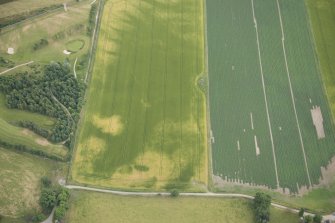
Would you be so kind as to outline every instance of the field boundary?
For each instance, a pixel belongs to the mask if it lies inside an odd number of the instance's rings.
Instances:
[[[100,0],[102,1],[99,1],[99,6],[96,14],[95,27],[94,31],[92,36],[90,54],[89,52],[90,57],[89,58],[87,71],[85,76],[84,83],[88,84],[87,83],[87,79],[91,77],[87,77],[93,72],[93,65],[91,64],[94,64],[95,56],[97,45],[97,41],[99,36],[99,32],[101,24],[101,16],[103,11],[104,5],[104,0]]]
[[[92,73],[93,69],[91,64],[94,64],[95,53],[96,49],[97,41],[99,34],[100,28],[100,24],[102,12],[104,8],[104,0],[99,0],[99,6],[97,12],[97,16],[99,17],[97,21],[98,23],[95,24],[95,31],[96,29],[95,35],[95,39],[93,36],[92,43],[92,50],[90,53],[90,61],[93,57],[92,61],[94,61],[88,66],[87,71],[87,75]],[[74,135],[73,148],[70,152],[71,157],[69,165],[68,172],[66,178],[69,181],[72,177],[71,173],[73,160],[75,156],[76,150],[76,145],[78,137],[78,135],[80,131],[83,119],[85,112],[86,103],[85,103],[81,110],[80,115],[79,122],[78,120],[76,131]],[[88,92],[89,84],[89,82],[85,84],[88,86],[85,91],[84,100],[85,101],[86,101]],[[90,79],[92,75],[89,75],[89,81],[91,80]],[[94,55],[92,55],[93,53],[94,51]]]
[[[203,0],[203,8],[204,38],[204,68],[205,72],[204,73],[207,77],[207,92],[208,93],[204,92],[206,94],[205,98],[206,108],[206,121],[207,127],[206,125],[207,135],[206,139],[207,141],[208,164],[208,187],[211,187],[213,182],[213,163],[212,158],[213,154],[212,154],[211,129],[210,109],[209,84],[209,78],[210,78],[208,66],[208,47],[207,26],[207,0]]]

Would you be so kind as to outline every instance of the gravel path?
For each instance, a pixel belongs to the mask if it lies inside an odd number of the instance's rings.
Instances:
[[[55,208],[54,208],[48,218],[42,222],[40,223],[53,223],[53,222],[52,219],[53,221],[53,217],[55,209]]]
[[[11,68],[0,73],[0,75],[4,74],[19,67],[23,66],[28,65],[34,62],[35,61],[31,61],[29,62],[15,66],[16,67]]]

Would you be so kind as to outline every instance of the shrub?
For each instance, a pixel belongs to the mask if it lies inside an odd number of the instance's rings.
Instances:
[[[271,197],[268,195],[267,194],[258,192],[255,197],[253,206],[255,211],[256,221],[260,223],[264,223],[269,222],[270,217],[270,213]]]
[[[179,195],[179,191],[175,189],[171,191],[170,194],[171,197],[178,197]]]
[[[51,181],[47,176],[43,176],[41,179],[41,180],[43,187],[50,187],[51,183]]]

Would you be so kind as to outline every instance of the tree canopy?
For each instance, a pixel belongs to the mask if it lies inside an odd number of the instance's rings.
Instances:
[[[39,134],[53,142],[61,142],[67,140],[70,142],[77,122],[79,118],[79,114],[83,103],[84,85],[78,81],[70,72],[70,67],[66,64],[57,63],[53,62],[45,67],[44,75],[31,75],[27,73],[22,73],[12,76],[0,76],[0,91],[6,95],[6,103],[9,108],[14,108],[38,113],[52,117],[57,118],[56,124],[51,132],[42,129],[35,124],[30,122],[19,122],[18,124],[23,127],[26,127],[38,134]],[[70,115],[65,111],[64,106],[70,114]]]
[[[261,192],[257,193],[256,194],[253,205],[255,211],[256,221],[260,223],[265,223],[269,222],[270,218],[270,213],[271,197],[268,195],[264,193],[259,193]]]

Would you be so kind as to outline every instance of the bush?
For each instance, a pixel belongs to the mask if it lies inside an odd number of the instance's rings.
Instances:
[[[56,199],[56,195],[57,197],[55,190],[51,188],[44,188],[41,193],[40,200],[41,207],[45,210],[51,210],[56,204],[57,200]]]
[[[48,45],[48,40],[46,39],[40,39],[38,42],[33,45],[33,50],[35,50],[35,51],[44,47]]]
[[[313,223],[321,223],[322,222],[322,218],[323,218],[320,214],[316,214],[313,219]]]
[[[89,18],[87,30],[87,35],[90,36],[92,35],[94,28],[95,23],[95,19],[97,11],[97,4],[93,4],[91,7],[89,15]]]
[[[304,210],[305,212],[304,208],[301,208],[299,211],[298,215],[299,217],[303,217],[304,215]]]
[[[304,219],[305,223],[312,223],[313,222],[313,218],[309,215],[307,217],[306,215]]]
[[[51,183],[51,181],[47,176],[43,176],[41,179],[41,180],[43,187],[50,187]]]
[[[40,213],[32,217],[32,221],[35,222],[40,222],[46,219],[46,216],[42,213]]]
[[[175,189],[171,191],[170,194],[171,197],[178,197],[179,195],[179,191]]]
[[[269,195],[262,193],[258,192],[255,197],[253,206],[255,211],[256,221],[260,223],[264,223],[269,222],[270,216],[270,212],[271,198]]]

